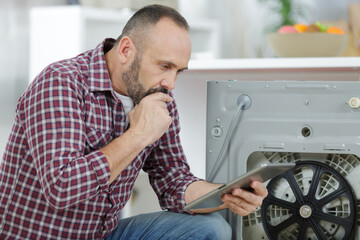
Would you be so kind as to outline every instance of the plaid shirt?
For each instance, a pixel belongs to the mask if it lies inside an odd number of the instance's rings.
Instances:
[[[112,47],[114,39],[107,39],[94,49],[86,52],[74,58],[56,62],[47,67],[38,75],[18,101],[15,121],[0,167],[0,239],[103,239],[114,230],[119,220],[119,213],[129,199],[134,183],[141,169],[149,174],[150,182],[158,197],[162,207],[179,213],[184,205],[184,191],[189,184],[198,179],[190,173],[179,139],[179,125],[177,108],[174,101],[167,106],[174,121],[168,131],[157,141],[144,149],[117,178],[113,183],[109,185],[110,172],[106,158],[99,149],[126,131],[127,118],[121,102],[114,94],[106,65],[104,53]]]

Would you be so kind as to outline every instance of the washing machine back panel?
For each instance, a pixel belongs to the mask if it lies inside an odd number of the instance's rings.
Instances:
[[[275,158],[279,161],[294,161],[309,160],[332,164],[341,162],[327,159],[337,159],[344,155],[346,159],[355,159],[354,163],[350,163],[352,169],[357,169],[343,174],[344,177],[359,174],[360,138],[360,82],[288,81],[208,81],[207,86],[206,167],[206,175],[209,180],[216,182],[226,182],[270,159]],[[228,213],[227,218],[233,226],[236,239],[242,239],[243,226],[240,218]],[[254,212],[253,219],[260,219],[260,212]],[[254,228],[261,228],[259,224],[254,224],[251,229],[251,235]],[[341,172],[341,167],[331,166],[338,171]],[[264,232],[255,231],[260,234]]]
[[[307,81],[238,81],[209,81],[207,93],[207,138],[206,142],[207,156],[207,177],[217,161],[221,161],[216,180],[228,180],[224,175],[234,178],[229,170],[229,165],[237,166],[230,168],[237,175],[239,171],[245,171],[244,167],[249,155],[255,151],[314,152],[322,153],[327,152],[352,153],[360,156],[360,108],[356,108],[349,103],[351,98],[354,103],[360,96],[360,82],[329,82]],[[238,98],[243,95],[247,95],[251,101],[250,107],[246,110],[240,110],[238,118],[231,133],[231,138],[225,151],[226,153],[223,159],[218,159],[218,156],[238,107]],[[229,161],[241,162],[236,164]]]

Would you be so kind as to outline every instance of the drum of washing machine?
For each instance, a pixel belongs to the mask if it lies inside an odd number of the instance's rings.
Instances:
[[[344,178],[335,170],[331,167],[323,163],[316,161],[298,161],[294,168],[274,178],[268,183],[267,188],[269,193],[267,198],[265,198],[261,209],[261,217],[263,226],[267,235],[270,240],[290,240],[294,239],[305,240],[320,240],[325,239],[344,240],[349,239],[352,235],[355,222],[356,206],[351,188]]]

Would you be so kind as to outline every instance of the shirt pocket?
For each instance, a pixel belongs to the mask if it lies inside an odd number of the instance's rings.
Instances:
[[[93,150],[97,150],[101,148],[107,144],[113,139],[113,135],[111,130],[96,129],[91,127],[86,127],[86,137],[87,149],[88,147],[90,151]]]

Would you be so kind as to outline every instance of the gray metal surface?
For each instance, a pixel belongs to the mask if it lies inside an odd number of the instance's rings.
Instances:
[[[357,100],[360,96],[360,82],[331,81],[327,82],[323,81],[207,81],[207,114],[206,137],[206,176],[213,174],[213,182],[226,182],[263,163],[270,162],[291,162],[305,160],[321,161],[333,166],[338,172],[343,170],[341,157],[354,159],[349,165],[349,171],[343,171],[343,175],[351,185],[358,202],[360,185],[359,177],[360,171],[359,159],[360,153],[360,109],[356,105]],[[233,130],[232,135],[223,157],[218,157],[234,115],[238,109],[238,98],[245,93],[251,100],[251,105],[247,110],[242,110]],[[244,233],[247,226],[243,226],[244,219],[228,212],[224,214],[233,227],[235,239],[258,239],[251,233]],[[255,224],[249,224],[250,232],[261,229],[258,213],[253,213],[257,216],[251,216],[244,220],[254,217]],[[262,239],[268,239],[263,235],[256,235]]]

